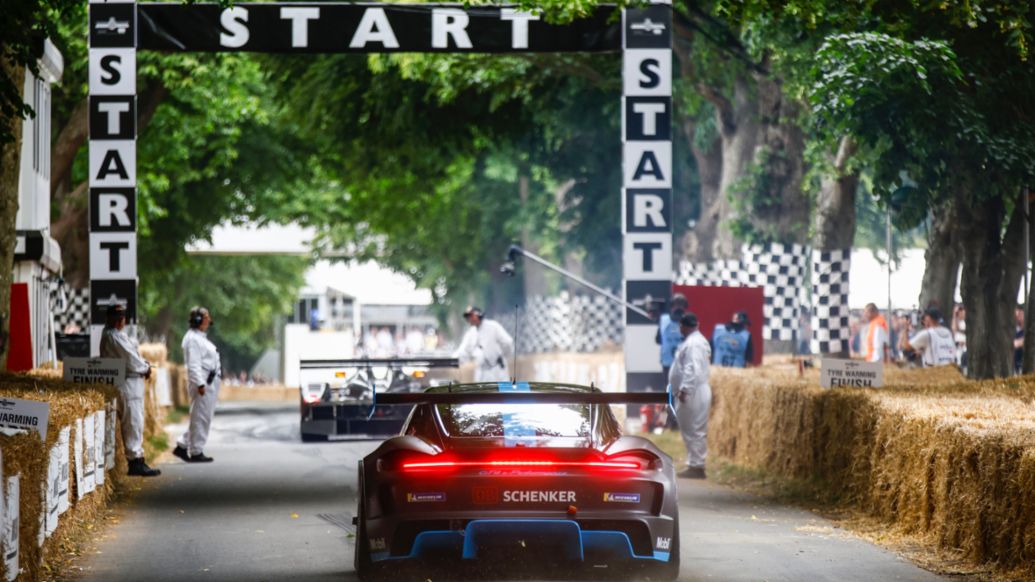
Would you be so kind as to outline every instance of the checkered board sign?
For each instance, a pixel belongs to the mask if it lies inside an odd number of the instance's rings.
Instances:
[[[721,260],[706,264],[682,263],[677,283],[686,285],[729,286],[733,287],[748,286],[763,287],[765,297],[763,335],[766,340],[795,340],[801,308],[801,290],[806,284],[806,250],[802,245],[773,243],[768,245],[743,245],[740,260]]]
[[[63,313],[58,311],[55,297],[53,303],[55,307],[53,311],[56,331],[63,332],[68,326],[73,325],[82,330],[89,329],[90,321],[90,298],[88,289],[67,289],[66,294],[66,302]]]
[[[525,308],[518,312],[501,315],[497,319],[509,333],[516,333],[519,353],[538,353],[571,351],[580,353],[595,352],[608,343],[621,345],[623,336],[623,307],[600,296],[570,295],[565,292],[557,296],[534,296],[529,299]],[[515,325],[515,319],[520,317],[520,327]]]
[[[851,249],[834,251],[812,251],[812,284],[814,303],[811,319],[813,334],[811,349],[813,353],[836,353],[847,350],[850,339],[848,296]]]

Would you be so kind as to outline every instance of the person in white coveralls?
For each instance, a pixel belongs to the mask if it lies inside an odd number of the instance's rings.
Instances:
[[[99,350],[100,357],[122,359],[125,363],[126,377],[117,387],[119,393],[118,402],[118,409],[129,475],[151,477],[160,475],[160,471],[145,464],[143,446],[145,379],[151,376],[151,365],[140,355],[138,344],[123,331],[126,323],[125,306],[118,304],[108,306],[106,314],[106,324],[103,330]]]
[[[709,381],[709,364],[711,360],[711,348],[708,341],[698,330],[698,317],[689,311],[680,318],[680,330],[684,337],[676,352],[669,374],[669,384],[680,430],[687,452],[687,469],[677,474],[681,477],[702,479],[706,477],[705,472],[707,424],[712,397]]]
[[[510,380],[506,357],[513,353],[514,343],[511,337],[498,322],[484,317],[484,312],[478,307],[468,306],[463,314],[470,326],[463,338],[460,345],[453,355],[462,362],[471,361],[475,362],[475,382],[504,382]]]
[[[188,462],[212,462],[213,458],[204,454],[204,447],[207,440],[220,385],[221,367],[219,353],[215,345],[207,338],[207,331],[213,322],[208,310],[203,307],[196,307],[191,310],[189,318],[189,328],[182,341],[182,345],[188,380],[188,391],[190,398],[189,426],[178,441],[173,454]]]

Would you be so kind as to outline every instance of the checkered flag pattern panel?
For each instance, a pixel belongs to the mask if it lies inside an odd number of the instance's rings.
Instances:
[[[768,245],[743,245],[740,260],[721,260],[706,264],[681,263],[677,283],[687,285],[730,286],[763,286],[765,296],[763,337],[770,340],[794,340],[797,329],[805,280],[807,253],[803,246],[772,243]]]
[[[763,334],[765,339],[788,341],[795,339],[798,323],[800,307],[798,298],[799,288],[805,284],[806,252],[802,245],[787,245],[775,243],[764,246],[756,245],[744,247],[742,253],[742,279],[744,285],[763,287],[765,297]]]
[[[621,306],[600,296],[574,295],[563,292],[556,296],[534,296],[529,299],[524,310],[520,310],[521,323],[517,339],[520,353],[537,353],[562,351],[581,352],[595,352],[608,343],[621,345],[623,337],[622,314]],[[508,313],[496,318],[510,334],[515,333],[515,313]]]
[[[67,304],[63,312],[58,311],[60,301],[57,296],[60,292],[56,290],[52,295],[52,304],[54,308],[54,319],[56,331],[63,332],[70,326],[78,327],[81,332],[88,332],[90,323],[89,296],[89,290],[66,288]]]
[[[812,251],[812,271],[813,307],[811,321],[813,332],[811,351],[816,354],[838,353],[847,349],[850,336],[848,296],[851,249],[831,251]]]

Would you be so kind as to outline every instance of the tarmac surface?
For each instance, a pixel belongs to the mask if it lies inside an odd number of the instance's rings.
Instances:
[[[298,438],[298,406],[281,403],[232,403],[219,404],[206,453],[216,458],[212,464],[186,464],[167,454],[159,464],[164,475],[141,484],[141,489],[118,513],[119,523],[109,528],[93,550],[78,561],[79,578],[92,581],[269,580],[355,580],[351,518],[355,510],[356,462],[379,444],[375,441],[303,443]],[[923,570],[900,557],[837,528],[832,522],[800,509],[783,506],[709,482],[680,481],[681,580],[750,581],[932,581],[948,579]],[[438,573],[427,578],[437,580],[451,577]],[[516,571],[514,578],[535,579]]]

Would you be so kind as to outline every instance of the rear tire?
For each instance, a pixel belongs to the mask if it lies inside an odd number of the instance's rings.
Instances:
[[[312,442],[324,442],[328,441],[328,437],[325,435],[310,433],[300,432],[300,436],[302,441],[307,443]]]
[[[359,460],[357,498],[357,520],[355,540],[354,565],[359,580],[371,580],[375,579],[374,567],[369,554],[369,541],[366,530],[365,505],[365,492],[363,462]]]

